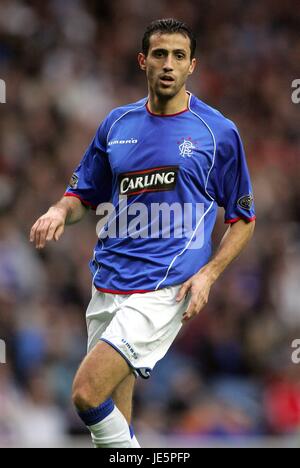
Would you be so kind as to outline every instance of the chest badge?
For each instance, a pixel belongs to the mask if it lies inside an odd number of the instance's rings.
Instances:
[[[191,138],[185,139],[184,137],[182,140],[178,142],[180,154],[181,157],[186,158],[191,158],[194,154],[194,150],[198,149],[197,148],[193,142]]]

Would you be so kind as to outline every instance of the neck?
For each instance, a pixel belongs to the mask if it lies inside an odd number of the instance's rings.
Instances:
[[[171,114],[169,115],[180,113],[188,108],[189,96],[185,88],[183,88],[176,96],[170,99],[164,99],[158,96],[151,90],[149,92],[148,108],[152,113],[157,114],[166,115]]]

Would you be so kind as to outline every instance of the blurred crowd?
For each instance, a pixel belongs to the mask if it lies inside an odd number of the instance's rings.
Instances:
[[[291,102],[291,82],[300,76],[300,12],[297,0],[230,0],[223,2],[212,0],[44,0],[0,0],[0,77],[7,83],[7,104],[0,105],[0,336],[7,343],[7,365],[0,365],[0,446],[21,443],[49,445],[65,435],[85,434],[85,430],[72,409],[70,395],[73,376],[86,350],[85,310],[90,298],[91,282],[88,265],[96,238],[96,216],[91,212],[82,223],[68,229],[62,241],[38,253],[28,241],[29,229],[36,219],[61,197],[73,171],[103,117],[114,107],[137,100],[147,95],[145,76],[138,68],[136,59],[145,27],[155,18],[176,17],[185,21],[195,30],[198,41],[198,68],[188,84],[192,92],[236,122],[243,138],[254,185],[258,220],[255,237],[247,249],[214,286],[208,305],[198,318],[185,327],[169,354],[156,368],[150,381],[138,381],[134,411],[136,433],[190,436],[286,435],[300,433],[300,365],[292,362],[292,341],[300,337],[300,107]],[[216,247],[225,229],[221,212],[214,235]]]

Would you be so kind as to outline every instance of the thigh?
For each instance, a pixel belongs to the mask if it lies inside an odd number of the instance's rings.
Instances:
[[[127,377],[133,372],[121,355],[110,346],[104,342],[99,342],[86,357],[80,367],[74,381],[74,389],[81,392],[87,399],[90,403],[92,407],[96,407],[109,398],[110,398],[117,387]]]
[[[127,377],[117,386],[112,395],[113,400],[118,408],[122,413],[126,419],[129,425],[131,424],[132,414],[132,407],[133,395],[136,379],[136,377],[132,374]]]

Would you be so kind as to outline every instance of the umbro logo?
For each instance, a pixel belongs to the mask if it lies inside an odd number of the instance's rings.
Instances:
[[[128,343],[126,339],[123,338],[122,341],[127,348],[131,354],[132,356],[135,360],[138,359],[138,355],[130,344],[131,343]]]
[[[113,140],[108,143],[109,146],[116,145],[120,145],[133,144],[137,144],[138,142],[138,140],[136,139],[128,139],[126,140]]]

